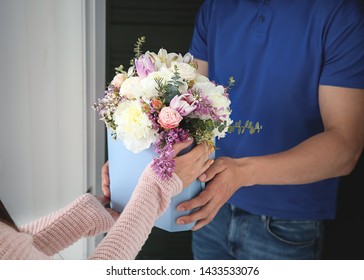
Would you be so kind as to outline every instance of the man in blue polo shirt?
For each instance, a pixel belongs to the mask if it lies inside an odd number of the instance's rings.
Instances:
[[[322,239],[323,220],[335,218],[337,192],[339,177],[351,173],[363,149],[364,131],[364,10],[359,1],[329,0],[206,0],[198,12],[190,51],[199,61],[199,72],[220,84],[225,84],[232,75],[236,82],[230,93],[233,120],[244,122],[248,120],[261,125],[259,133],[251,135],[246,131],[239,134],[237,129],[225,138],[217,141],[216,161],[200,179],[209,182],[205,190],[197,197],[179,205],[179,210],[201,209],[188,216],[181,217],[177,222],[182,224],[197,221],[193,235],[193,251],[195,259],[320,259]]]

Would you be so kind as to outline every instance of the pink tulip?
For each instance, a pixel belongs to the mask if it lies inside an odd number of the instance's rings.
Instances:
[[[145,55],[141,55],[138,59],[135,60],[135,65],[137,73],[140,78],[144,78],[148,76],[149,74],[150,73],[156,71],[155,65],[153,63],[150,57],[149,57]]]
[[[192,94],[188,92],[187,92],[180,95],[176,95],[171,101],[170,103],[170,107],[177,111],[181,116],[185,116],[189,114],[195,110],[197,106],[196,105],[196,101]]]

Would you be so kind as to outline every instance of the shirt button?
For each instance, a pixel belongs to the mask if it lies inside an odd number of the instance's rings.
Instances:
[[[264,22],[265,20],[265,16],[261,15],[258,17],[259,22]]]
[[[270,2],[270,0],[264,0],[263,3],[264,5],[268,5]]]

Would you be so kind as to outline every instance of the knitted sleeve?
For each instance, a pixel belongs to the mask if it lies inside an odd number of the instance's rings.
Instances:
[[[36,248],[47,255],[51,256],[68,247],[78,240],[83,237],[92,236],[105,232],[111,228],[114,223],[114,220],[111,216],[93,195],[89,194],[84,194],[72,203],[56,212],[36,220],[19,228],[23,232],[30,233],[33,237],[33,243]]]
[[[171,197],[175,195],[181,191],[183,186],[182,182],[175,173],[169,180],[161,180],[154,172],[149,165],[140,177],[139,182],[130,200],[115,224],[104,238],[96,249],[94,253],[90,258],[95,259],[134,259],[144,244],[150,233],[155,221],[166,209],[169,204]]]
[[[33,246],[33,239],[31,235],[26,233],[17,231],[13,228],[1,222],[0,223],[0,260],[28,260],[47,259],[51,258],[38,250]]]

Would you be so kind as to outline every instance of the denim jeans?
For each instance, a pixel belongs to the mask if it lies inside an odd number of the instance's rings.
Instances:
[[[201,260],[243,259],[246,260],[272,260],[276,259],[289,260],[320,259],[323,240],[323,221],[304,221],[279,219],[272,217],[254,215],[239,209],[230,204],[225,204],[220,210],[211,223],[192,233],[192,246],[194,259]]]

